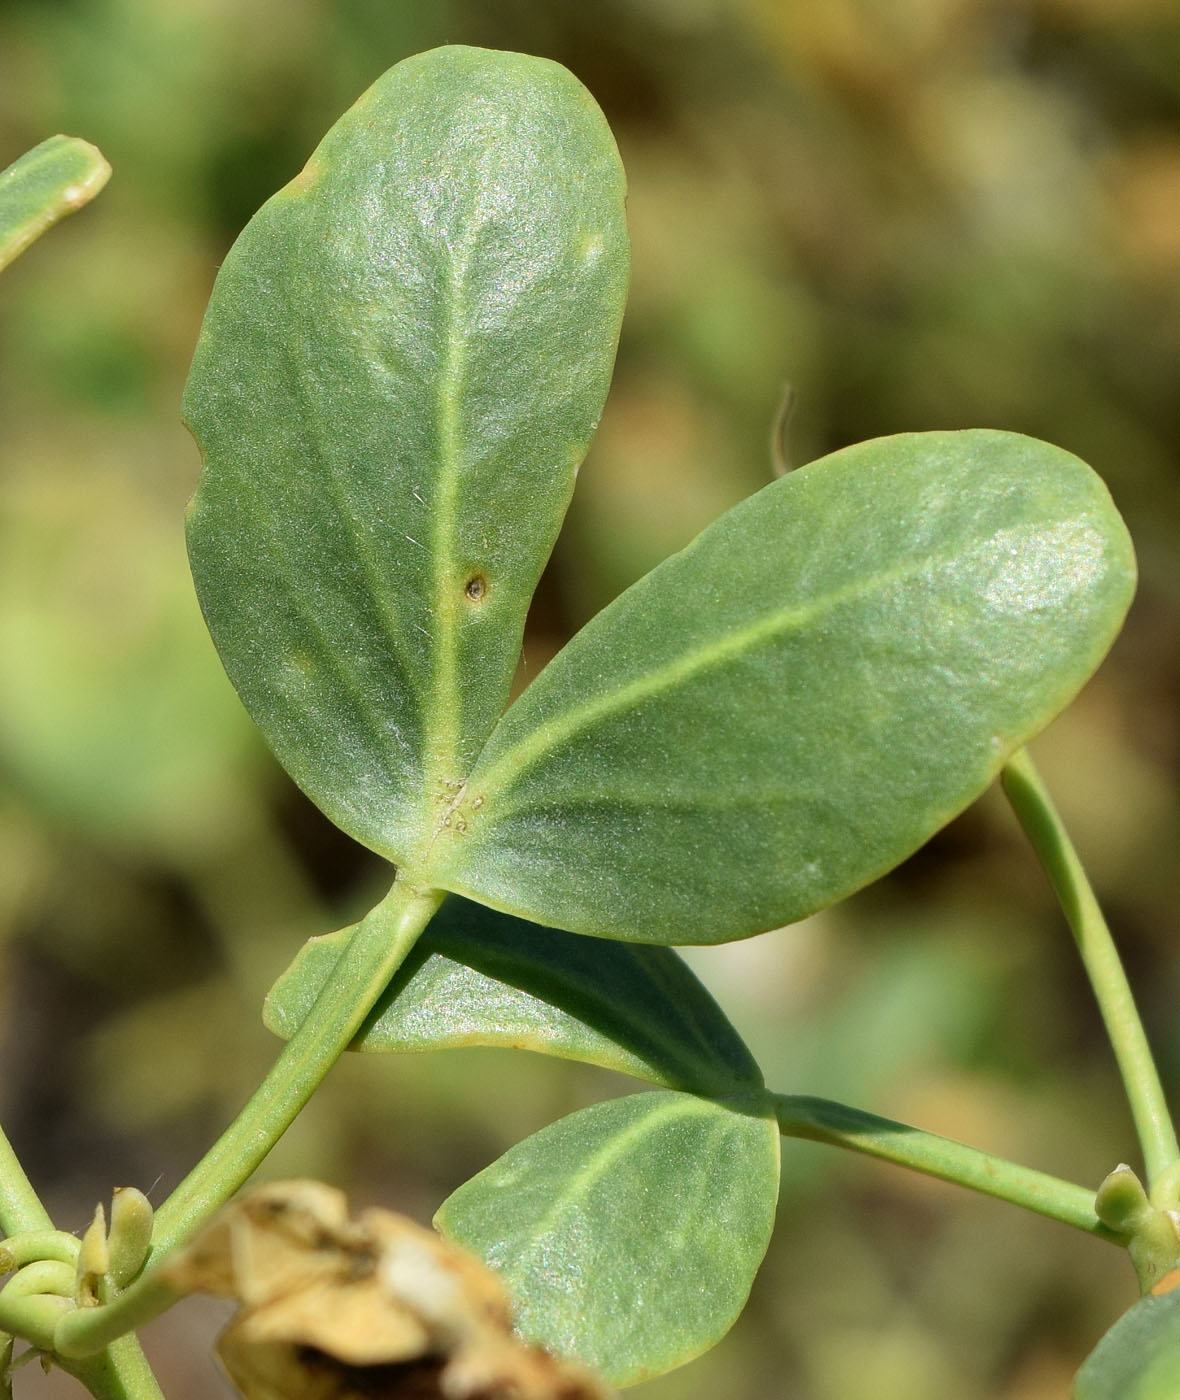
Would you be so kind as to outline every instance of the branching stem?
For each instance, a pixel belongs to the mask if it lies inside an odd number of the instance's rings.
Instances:
[[[111,1302],[100,1307],[78,1309],[61,1318],[57,1323],[53,1342],[55,1353],[64,1358],[89,1359],[116,1340],[151,1321],[179,1301],[184,1293],[160,1279],[155,1271],[150,1270]]]

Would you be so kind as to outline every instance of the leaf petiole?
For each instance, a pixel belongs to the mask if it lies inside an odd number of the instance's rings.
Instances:
[[[1094,1211],[1095,1192],[957,1142],[922,1130],[829,1100],[807,1096],[776,1094],[773,1098],[780,1129],[784,1136],[822,1142],[885,1160],[1000,1199],[1077,1228],[1112,1243],[1125,1244],[1124,1237],[1100,1222]]]
[[[0,1230],[9,1236],[31,1231],[53,1231],[53,1223],[41,1202],[4,1132],[0,1129]]]
[[[255,1093],[223,1135],[156,1212],[152,1257],[159,1258],[195,1229],[210,1212],[230,1198],[261,1163],[351,1041],[441,903],[444,893],[411,884],[399,874],[388,894],[356,928],[329,981]]]
[[[1093,990],[1122,1076],[1143,1155],[1152,1202],[1159,1208],[1171,1208],[1180,1203],[1180,1148],[1157,1070],[1119,954],[1081,862],[1056,809],[1027,751],[1019,750],[1008,762],[1001,777],[1004,791],[1049,878],[1069,924]]]

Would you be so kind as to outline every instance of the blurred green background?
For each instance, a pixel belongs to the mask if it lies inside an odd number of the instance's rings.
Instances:
[[[218,261],[254,208],[297,171],[330,122],[389,64],[444,41],[524,49],[566,62],[595,93],[615,128],[630,177],[635,273],[613,395],[531,623],[527,664],[537,667],[605,601],[771,475],[769,439],[785,383],[797,393],[787,449],[796,463],[860,438],[901,430],[986,425],[1030,432],[1076,451],[1105,476],[1137,539],[1145,577],[1129,626],[1105,670],[1035,748],[1114,920],[1168,1083],[1180,1086],[1178,907],[1180,616],[1180,7],[1168,0],[49,0],[0,4],[0,166],[57,130],[97,142],[116,171],[97,203],[22,256],[0,283],[0,1090],[4,1123],[62,1225],[79,1228],[116,1183],[167,1193],[240,1103],[276,1050],[257,1019],[263,993],[306,936],[340,926],[382,887],[379,864],[325,824],[262,752],[206,641],[187,578],[180,516],[199,464],[177,415],[180,388]],[[1107,1047],[1059,916],[1001,801],[992,793],[890,879],[797,928],[691,957],[783,1090],[829,1094],[1090,1184],[1136,1152]],[[1136,1293],[1129,1265],[1109,1248],[1011,1208],[826,1149],[786,1145],[779,1232],[744,1319],[709,1357],[638,1392],[653,1400],[1060,1400],[1081,1357]],[[610,1076],[529,1056],[470,1053],[344,1062],[272,1159],[270,1175],[317,1175],[422,1219],[468,1174],[552,1118],[628,1086]],[[228,1394],[207,1351],[219,1310],[191,1302],[147,1334],[172,1400]],[[72,1382],[26,1375],[29,1393],[73,1394]]]

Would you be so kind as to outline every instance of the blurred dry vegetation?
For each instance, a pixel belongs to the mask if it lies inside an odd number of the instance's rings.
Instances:
[[[1026,431],[1075,450],[1105,476],[1137,539],[1145,577],[1130,625],[1107,667],[1036,748],[1112,915],[1169,1083],[1180,1087],[1178,908],[1180,616],[1180,6],[1167,0],[83,0],[5,0],[0,9],[0,165],[57,130],[94,140],[116,169],[101,199],[22,258],[0,284],[0,884],[3,1120],[62,1224],[79,1226],[116,1183],[167,1191],[237,1107],[275,1051],[257,1018],[263,992],[306,936],[339,926],[380,889],[382,869],[313,812],[263,752],[219,669],[187,584],[180,516],[199,464],[177,415],[180,388],[218,261],[253,209],[295,172],[334,117],[393,61],[444,41],[523,49],[565,61],[594,91],[615,128],[630,175],[635,274],[614,392],[531,624],[526,664],[537,668],[596,608],[771,474],[770,431],[786,383],[798,396],[786,449],[797,463],[854,440],[900,430],[987,425]],[[775,1088],[836,1096],[1091,1184],[1135,1149],[1097,1017],[1039,873],[993,794],[890,879],[806,925],[692,958],[759,1053]],[[1073,1367],[1134,1293],[1130,1267],[1104,1246],[1003,1206],[820,1148],[787,1147],[779,1233],[745,1319],[709,1358],[644,1390],[654,1400],[849,1400],[1061,1400]],[[626,1085],[606,1075],[521,1055],[468,1053],[344,1063],[276,1154],[271,1175],[318,1176],[423,1219],[453,1186],[530,1130]],[[204,1344],[211,1320],[185,1310],[155,1326],[156,1351],[175,1399],[222,1393]]]

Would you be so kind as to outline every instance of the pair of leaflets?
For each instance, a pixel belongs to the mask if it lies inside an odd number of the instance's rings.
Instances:
[[[329,817],[415,880],[572,932],[656,943],[717,943],[794,921],[864,885],[910,853],[990,783],[1004,760],[1071,699],[1110,645],[1131,597],[1135,567],[1127,534],[1100,480],[1068,452],[1013,434],[987,431],[899,435],[845,449],[766,486],[603,610],[504,712],[528,608],[606,394],[628,277],[622,174],[611,133],[587,94],[566,71],[544,60],[451,47],[405,61],[386,74],[334,127],[300,174],[257,214],[226,258],[213,293],[185,401],[206,464],[188,522],[191,559],[202,606],[227,670],[279,759]]]
[[[690,1360],[718,1340],[740,1313],[770,1238],[778,1192],[779,1130],[758,1069],[737,1033],[687,966],[671,949],[602,941],[537,926],[455,897],[448,899],[368,1019],[353,1048],[362,1051],[421,1051],[477,1045],[533,1050],[622,1072],[661,1087],[584,1109],[531,1136],[458,1190],[437,1213],[439,1228],[498,1268],[519,1303],[518,1325],[529,1338],[592,1365],[619,1385],[635,1382]],[[292,1035],[333,970],[351,929],[309,942],[268,996],[263,1019],[277,1035]]]

